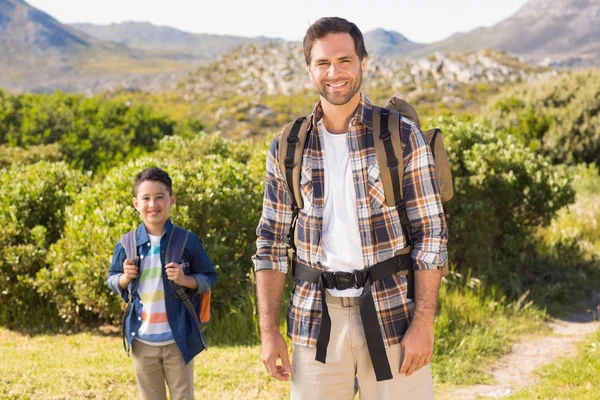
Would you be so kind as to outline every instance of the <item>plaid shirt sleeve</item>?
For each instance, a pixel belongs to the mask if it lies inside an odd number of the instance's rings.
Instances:
[[[254,265],[255,271],[264,270],[277,270],[284,273],[288,273],[288,261],[287,252],[289,248],[289,241],[287,237],[292,220],[292,202],[284,178],[277,161],[277,152],[280,135],[278,135],[272,143],[267,156],[266,167],[266,183],[263,204],[262,215],[257,228],[257,252],[252,258]]]
[[[447,227],[435,170],[434,160],[431,151],[418,127],[413,123],[409,121],[411,131],[405,149],[404,196],[408,217],[411,223],[412,229],[413,248],[412,252],[413,264],[415,270],[441,269],[447,258]]]

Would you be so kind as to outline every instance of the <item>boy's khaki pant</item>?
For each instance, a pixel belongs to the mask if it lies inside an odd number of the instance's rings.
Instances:
[[[194,398],[193,372],[193,359],[186,366],[178,346],[175,343],[164,346],[153,346],[134,340],[132,343],[132,349],[134,368],[140,397],[144,400],[167,400],[165,382],[168,386],[171,400],[188,400]]]
[[[408,377],[399,373],[402,348],[400,344],[394,345],[385,350],[394,376],[392,380],[377,382],[368,351],[358,305],[344,308],[341,302],[328,294],[327,302],[331,320],[331,336],[327,351],[326,365],[315,360],[316,348],[294,345],[292,355],[291,400],[350,400],[356,397],[355,379],[358,383],[360,400],[385,400],[389,399],[410,400],[429,400],[434,398],[433,386],[430,365],[425,366]]]

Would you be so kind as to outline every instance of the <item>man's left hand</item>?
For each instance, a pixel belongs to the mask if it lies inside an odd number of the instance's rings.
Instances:
[[[405,374],[409,376],[414,372],[427,365],[430,361],[433,353],[434,343],[433,325],[426,321],[415,318],[412,322],[401,342],[403,354],[403,361],[400,367],[400,374]]]

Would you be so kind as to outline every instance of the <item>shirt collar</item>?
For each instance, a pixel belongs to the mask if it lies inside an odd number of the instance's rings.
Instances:
[[[356,109],[353,116],[350,121],[355,124],[361,123],[368,128],[372,128],[372,112],[373,110],[372,105],[365,95],[361,93],[360,96],[360,100],[359,104]],[[315,106],[310,116],[309,115],[310,121],[309,129],[316,129],[316,125],[323,117],[323,110],[320,100]]]
[[[146,243],[150,241],[150,239],[146,228],[144,223],[142,222],[139,226],[136,231],[136,241],[137,245],[141,245]],[[168,219],[165,226],[165,230],[163,236],[165,235],[169,236],[171,231],[173,227],[173,226],[172,222]]]

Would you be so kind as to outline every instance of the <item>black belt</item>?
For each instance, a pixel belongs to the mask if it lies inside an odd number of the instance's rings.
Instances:
[[[393,378],[388,360],[376,310],[371,290],[371,283],[393,275],[403,270],[412,271],[412,260],[410,253],[395,256],[366,269],[349,272],[324,272],[304,264],[293,261],[294,278],[308,282],[318,284],[321,292],[322,315],[320,331],[317,340],[315,360],[325,363],[328,343],[330,338],[331,322],[326,302],[326,294],[325,289],[335,289],[342,290],[352,288],[364,288],[359,298],[359,308],[368,348],[374,369],[377,381],[389,380]]]

